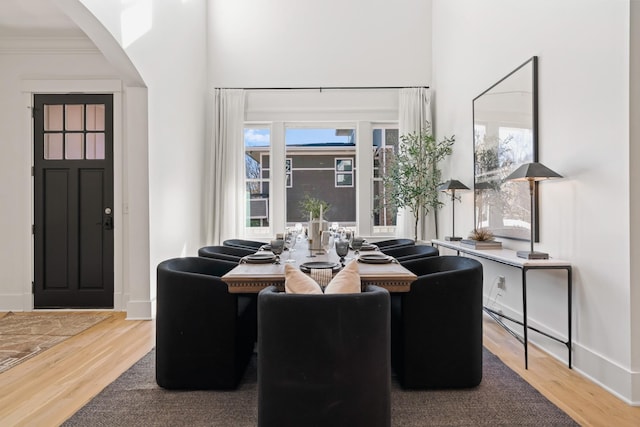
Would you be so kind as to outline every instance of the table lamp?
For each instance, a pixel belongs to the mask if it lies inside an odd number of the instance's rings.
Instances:
[[[455,201],[461,199],[455,196],[456,190],[469,190],[469,188],[458,180],[450,180],[438,186],[438,190],[446,193],[450,193],[451,197],[452,207],[452,236],[445,237],[445,240],[450,241],[458,241],[462,240],[462,237],[455,237]]]
[[[517,251],[517,256],[521,258],[530,259],[549,259],[548,253],[538,252],[534,251],[535,222],[534,222],[535,192],[535,182],[552,178],[561,178],[563,177],[540,163],[534,162],[522,165],[505,178],[506,181],[529,181],[530,203],[530,216],[531,228],[530,251]]]

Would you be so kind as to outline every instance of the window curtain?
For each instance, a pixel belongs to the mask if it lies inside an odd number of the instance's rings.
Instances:
[[[432,132],[431,95],[429,88],[403,88],[399,90],[399,134],[401,135],[425,131]],[[408,209],[400,209],[397,216],[396,237],[401,238],[413,238],[414,234],[414,229],[415,215]],[[435,215],[430,215],[427,219],[421,212],[418,227],[418,239],[428,239],[435,238],[435,232],[430,230],[435,230]]]
[[[205,209],[206,243],[210,245],[217,245],[229,238],[238,238],[243,236],[245,213],[244,162],[244,145],[243,132],[244,126],[245,92],[240,89],[216,89],[213,98],[213,126],[207,164],[207,200]]]

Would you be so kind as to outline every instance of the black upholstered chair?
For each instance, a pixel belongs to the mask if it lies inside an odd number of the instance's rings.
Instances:
[[[223,241],[223,245],[226,246],[237,247],[247,249],[252,249],[256,251],[266,244],[263,242],[250,240],[238,239],[229,239]]]
[[[219,278],[238,264],[232,262],[198,257],[168,259],[157,266],[156,369],[156,381],[161,387],[169,389],[232,389],[236,387],[244,372],[252,353],[256,339],[257,299],[230,294],[225,283]]]
[[[381,287],[368,286],[364,292],[357,294],[308,295],[280,293],[273,287],[265,288],[258,296],[259,327],[258,342],[258,425],[262,427],[311,426],[390,426],[390,354],[389,293]]]
[[[206,246],[198,249],[198,256],[203,257],[226,260],[238,263],[242,257],[255,253],[257,249],[247,249],[238,247],[228,246]]]
[[[392,239],[384,240],[376,242],[372,242],[381,250],[383,250],[394,247],[406,246],[410,246],[415,245],[415,241],[411,239],[401,238],[403,239]]]
[[[392,363],[399,382],[404,388],[427,389],[452,388],[467,388],[477,386],[482,378],[482,293],[483,277],[482,264],[474,259],[456,256],[437,256],[404,262],[405,267],[417,275],[418,279],[412,283],[410,292],[395,296],[392,300]]]
[[[383,253],[392,256],[402,264],[406,261],[427,257],[439,255],[439,251],[436,247],[428,245],[409,245],[405,246],[398,246],[381,249]]]

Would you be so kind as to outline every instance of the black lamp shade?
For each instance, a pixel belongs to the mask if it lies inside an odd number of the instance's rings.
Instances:
[[[437,186],[439,191],[458,190],[469,190],[469,188],[458,180],[449,180]]]
[[[521,258],[530,259],[548,259],[548,253],[534,251],[535,221],[534,217],[535,195],[535,181],[539,181],[551,178],[561,178],[563,177],[540,163],[534,162],[524,164],[519,167],[504,179],[508,181],[526,181],[529,183],[530,203],[530,220],[531,228],[530,251],[517,251],[517,256]]]
[[[534,162],[524,164],[519,167],[504,179],[508,181],[538,181],[550,178],[562,178],[562,176],[540,163]]]

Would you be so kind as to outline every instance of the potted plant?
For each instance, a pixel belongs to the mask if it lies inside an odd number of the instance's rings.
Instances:
[[[455,136],[445,137],[438,142],[432,134],[430,125],[428,122],[426,128],[418,132],[401,135],[398,152],[392,157],[388,171],[383,180],[391,204],[396,210],[400,208],[407,208],[414,214],[414,240],[418,241],[418,229],[419,219],[426,216],[432,211],[436,212],[443,204],[439,199],[438,186],[441,182],[441,171],[438,167],[438,163],[452,153],[452,147],[455,141]]]
[[[502,242],[496,241],[493,232],[487,228],[474,228],[470,233],[467,239],[462,239],[461,244],[467,246],[478,249],[498,249],[502,247]]]
[[[332,206],[328,203],[320,199],[312,197],[308,194],[305,194],[304,198],[299,202],[299,208],[303,214],[309,214],[311,220],[316,219],[320,219],[321,211],[323,217],[330,208]]]
[[[300,201],[299,206],[302,213],[306,215],[308,212],[309,218],[308,232],[309,244],[309,249],[320,250],[321,246],[320,236],[322,232],[328,229],[328,223],[323,217],[330,208],[330,204],[323,200],[309,196],[309,194],[305,194],[304,198]]]

